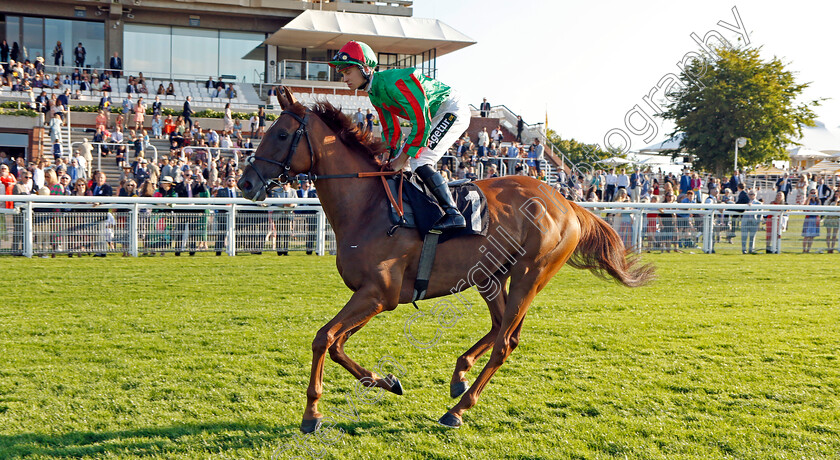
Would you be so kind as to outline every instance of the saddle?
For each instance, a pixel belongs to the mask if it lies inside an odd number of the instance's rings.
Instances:
[[[464,229],[454,229],[443,232],[431,228],[445,214],[435,199],[419,178],[414,179],[411,173],[404,173],[384,178],[388,190],[390,207],[389,213],[393,226],[389,235],[398,227],[416,228],[423,241],[414,288],[412,303],[418,308],[416,301],[425,298],[436,253],[437,245],[450,239],[468,235],[477,235],[486,236],[489,222],[486,199],[480,188],[470,181],[465,179],[448,183],[456,205],[468,224]]]
[[[389,202],[389,216],[394,227],[412,228],[416,229],[422,239],[428,234],[437,220],[445,214],[437,202],[419,178],[408,172],[403,173],[386,178],[387,185],[391,192],[391,196],[398,200],[400,189],[402,189],[402,200],[403,212],[401,216],[393,200]],[[467,223],[466,228],[447,231],[440,234],[439,243],[455,238],[468,235],[479,235],[486,236],[489,219],[487,209],[486,199],[481,189],[468,179],[462,179],[448,183],[457,207],[464,217]]]

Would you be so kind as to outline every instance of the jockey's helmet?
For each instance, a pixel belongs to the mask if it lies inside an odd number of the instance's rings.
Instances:
[[[364,71],[366,67],[372,71],[378,64],[377,57],[373,51],[366,43],[355,41],[350,41],[341,48],[329,62],[330,65],[340,71],[348,66],[353,65],[360,67],[363,73],[369,77],[368,72]]]

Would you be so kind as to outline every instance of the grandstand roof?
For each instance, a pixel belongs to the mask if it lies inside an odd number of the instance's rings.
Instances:
[[[359,40],[365,42],[375,50],[382,52],[408,54],[419,54],[432,49],[437,49],[437,57],[453,52],[476,43],[475,41],[439,20],[419,18],[307,10],[266,39],[264,43],[271,45],[323,49],[338,49],[349,40]]]

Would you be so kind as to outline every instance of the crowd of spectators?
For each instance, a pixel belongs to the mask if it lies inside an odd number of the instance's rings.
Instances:
[[[793,178],[790,173],[783,173],[775,182],[773,190],[765,190],[765,196],[774,195],[774,200],[765,202],[760,185],[748,186],[746,177],[740,169],[727,178],[718,178],[710,174],[703,174],[686,169],[679,174],[644,171],[637,167],[593,171],[586,175],[568,176],[563,170],[559,171],[555,187],[569,200],[591,202],[741,204],[749,206],[764,204],[785,205],[840,206],[840,185],[829,185],[827,177],[802,173]],[[677,251],[695,247],[702,232],[702,217],[697,214],[660,211],[645,214],[644,239],[647,250]],[[742,232],[742,253],[755,253],[755,237],[763,224],[767,233],[767,252],[776,252],[770,245],[773,228],[772,216],[749,212],[739,216],[721,212],[713,223],[713,243],[719,243],[723,237],[730,244],[738,231]],[[820,226],[825,227],[827,252],[835,252],[837,244],[838,215],[805,215],[802,233],[804,252],[810,252],[815,237],[820,237]],[[632,224],[634,217],[631,213],[617,211],[612,216],[612,223],[627,245],[631,245]],[[778,237],[786,230],[787,216],[783,214],[777,227]]]
[[[490,178],[502,175],[526,175],[542,180],[546,180],[545,161],[545,149],[538,137],[528,144],[521,144],[515,140],[503,147],[504,134],[500,126],[488,133],[485,127],[477,132],[477,138],[474,143],[467,132],[450,148],[449,154],[441,160],[441,173],[447,180],[468,179],[474,180],[478,178],[479,164],[483,170],[483,178]]]

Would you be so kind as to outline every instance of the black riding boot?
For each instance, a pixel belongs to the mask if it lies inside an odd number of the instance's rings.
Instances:
[[[465,228],[466,224],[465,219],[458,210],[455,204],[448,186],[439,172],[429,165],[424,165],[415,169],[415,173],[420,177],[432,193],[445,213],[445,215],[438,220],[432,228],[436,230],[443,230]]]

